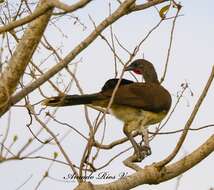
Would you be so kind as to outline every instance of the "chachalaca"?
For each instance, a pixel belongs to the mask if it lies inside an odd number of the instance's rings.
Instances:
[[[170,94],[164,87],[160,85],[156,72],[152,63],[144,59],[138,59],[131,63],[124,71],[132,71],[143,76],[145,82],[134,82],[129,80],[123,79],[121,81],[114,97],[110,110],[113,115],[124,122],[124,126],[123,130],[125,134],[131,142],[133,146],[139,162],[142,160],[142,157],[145,157],[145,148],[150,151],[148,140],[148,134],[147,127],[152,124],[158,123],[165,117],[169,110],[171,105],[171,98]],[[111,98],[114,89],[119,79],[110,79],[105,83],[100,92],[92,94],[82,95],[68,95],[52,97],[44,100],[43,104],[47,106],[51,106],[55,107],[64,106],[80,105],[81,104],[97,106],[105,108],[107,107]],[[137,144],[133,137],[133,132],[137,130],[143,135],[144,139],[144,145],[143,147]]]

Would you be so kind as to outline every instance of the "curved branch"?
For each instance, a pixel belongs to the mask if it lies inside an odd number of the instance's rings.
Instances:
[[[65,11],[64,13],[73,12],[75,10],[83,7],[87,4],[93,0],[81,0],[78,2],[72,5],[70,5],[70,6],[57,0],[49,0],[49,2],[52,6]]]
[[[168,157],[156,164],[157,167],[162,167],[167,164],[175,157],[183,143],[186,137],[190,127],[201,105],[210,87],[214,77],[214,65],[212,68],[212,71],[206,84],[201,95],[200,96],[192,112],[192,113],[189,118],[185,125],[184,130],[175,148],[171,154]]]
[[[102,149],[107,149],[105,150],[111,149],[116,146],[123,143],[128,141],[128,138],[127,137],[123,137],[123,138],[116,140],[108,144],[102,144],[97,141],[94,142],[94,146],[99,148]],[[184,131],[184,129],[180,129],[178,130],[171,131],[157,132],[149,132],[149,134],[156,135],[167,135],[172,134],[179,133]],[[209,125],[205,125],[197,128],[190,128],[187,130],[192,131],[197,131],[208,128],[213,127],[214,127],[214,124],[207,124]],[[137,136],[138,134],[139,136],[139,132],[135,132],[134,134],[133,132],[133,137]]]
[[[159,170],[155,165],[155,164],[148,166],[147,166],[141,170],[133,174],[123,178],[115,181],[111,183],[104,184],[94,185],[89,182],[80,184],[80,185],[75,188],[75,190],[83,190],[83,186],[84,186],[84,190],[86,189],[101,190],[110,190],[114,189],[121,190],[128,190],[140,185],[147,184],[157,184],[171,179],[182,174],[183,173],[196,165],[214,151],[214,135],[212,135],[207,141],[190,154],[186,156],[182,159]]]

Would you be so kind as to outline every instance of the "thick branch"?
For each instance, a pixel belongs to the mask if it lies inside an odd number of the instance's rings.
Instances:
[[[183,173],[196,165],[214,151],[214,135],[212,135],[207,141],[194,151],[190,154],[186,156],[182,159],[159,170],[158,169],[155,165],[155,164],[148,166],[147,166],[143,169],[131,175],[107,184],[93,185],[90,183],[84,183],[84,190],[88,189],[99,190],[128,190],[140,185],[147,184],[157,184],[171,179],[182,174]],[[82,184],[79,184],[81,185],[74,189],[77,190],[82,190]],[[89,186],[87,189],[87,185]]]

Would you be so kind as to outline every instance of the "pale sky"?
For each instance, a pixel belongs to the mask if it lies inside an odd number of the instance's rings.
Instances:
[[[214,1],[190,1],[184,0],[180,2],[183,6],[181,13],[182,15],[177,19],[168,70],[166,78],[163,84],[170,92],[173,98],[173,106],[176,100],[176,93],[181,90],[180,86],[183,82],[187,81],[194,94],[193,98],[188,90],[179,106],[163,131],[170,131],[183,128],[208,78],[213,64],[214,44],[214,27],[213,23],[214,15],[213,9],[214,5]],[[85,93],[91,93],[99,91],[106,80],[114,77],[114,60],[111,52],[104,41],[99,38],[79,55],[74,61],[83,60],[78,66],[76,75]],[[90,20],[88,15],[90,15],[97,25],[108,16],[108,1],[96,1],[74,14],[88,27],[84,32],[81,25],[73,25],[74,20],[65,19],[58,23],[58,27],[69,37],[64,39],[56,38],[56,34],[60,36],[58,31],[52,26],[46,31],[47,38],[54,44],[63,44],[63,50],[62,55],[66,55],[70,51],[93,30],[93,25]],[[1,186],[8,190],[14,190],[28,178],[32,175],[31,179],[20,189],[25,190],[34,189],[40,179],[49,165],[49,161],[39,160],[25,160],[23,161],[12,161],[0,164],[0,176]],[[157,12],[154,8],[132,14],[124,17],[113,25],[113,29],[122,44],[131,51],[136,45],[160,19]],[[158,74],[159,78],[162,76],[168,48],[172,20],[164,22],[149,38],[144,44],[136,58],[145,58],[153,62]],[[214,161],[213,154],[183,175],[180,182],[179,190],[194,189],[207,190],[214,185],[213,165]],[[171,152],[176,145],[181,133],[172,135],[161,135],[156,137],[151,143],[152,155],[144,160],[141,165],[144,166],[163,159]],[[10,136],[12,138],[15,133],[19,136],[19,141],[13,148],[14,151],[20,147],[31,135],[26,126],[29,120],[25,110],[19,109],[12,109],[12,116]],[[83,106],[61,108],[57,113],[56,118],[69,124],[77,128],[86,135],[88,128],[84,117]],[[186,154],[190,153],[195,149],[214,133],[214,129],[212,128],[189,133],[182,148],[177,156],[175,160],[182,158]],[[208,94],[200,109],[198,114],[191,127],[195,128],[214,123],[213,114],[213,101],[214,85],[212,85]],[[72,131],[65,139],[62,144],[73,161],[78,164],[84,148],[84,141]],[[122,123],[112,116],[107,116],[107,125],[104,143],[108,144],[114,140],[124,137],[122,130]],[[123,166],[122,161],[133,152],[129,151],[118,158],[102,171],[108,171],[113,175],[118,175],[118,173],[124,171],[132,175],[133,171]],[[76,183],[71,182],[67,183],[46,179],[42,184],[39,189],[54,189],[69,190],[76,186]],[[100,158],[96,163],[99,166],[116,154],[130,146],[130,142],[126,143],[107,151],[101,151]],[[176,179],[171,180],[154,186],[146,185],[134,188],[136,190],[144,189],[145,190],[158,190],[175,189]],[[70,172],[69,168],[55,163],[49,174],[53,177],[60,180]],[[62,134],[70,129],[64,126],[60,126],[51,121],[48,126],[56,133]],[[57,148],[50,145],[39,151],[43,155],[51,157],[54,151],[58,151]],[[0,121],[0,134],[3,134],[3,129],[6,124],[8,114],[6,114]],[[45,85],[43,89],[49,97],[57,94]],[[128,57],[124,51],[118,48],[119,55],[126,61]],[[34,57],[35,61],[44,60],[43,52],[41,52],[39,57]],[[69,93],[74,94],[78,93],[74,84]],[[97,112],[92,110],[89,117],[95,119]],[[110,182],[107,180],[99,180],[91,182],[102,183]],[[40,128],[36,122],[32,124],[35,130]],[[109,28],[102,33],[109,37]],[[134,79],[128,74],[125,74],[124,78]],[[65,74],[65,80],[70,80],[69,76]],[[56,63],[51,59],[50,66]],[[32,145],[36,147],[40,144],[37,142]],[[121,72],[121,66],[117,71]],[[50,107],[46,110],[53,110]],[[154,131],[154,126],[150,128]],[[55,77],[52,81],[56,81]],[[41,136],[47,137],[45,134]]]

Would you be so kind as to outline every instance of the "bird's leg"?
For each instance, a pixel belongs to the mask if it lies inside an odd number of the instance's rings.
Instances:
[[[136,157],[138,158],[134,161],[141,162],[145,157],[145,155],[143,151],[142,152],[142,147],[138,145],[136,141],[134,139],[132,135],[132,134],[128,136],[127,136],[132,144],[134,149],[134,155],[138,156]]]
[[[140,148],[144,151],[146,151],[146,155],[151,155],[151,149],[149,145],[149,142],[148,129],[141,125],[140,129],[143,136],[144,144],[145,145]]]
[[[132,144],[134,149],[134,155],[138,156],[136,157],[138,158],[134,161],[139,161],[139,162],[143,160],[145,156],[145,155],[142,151],[141,145],[140,147],[134,139],[133,134],[132,136],[132,131],[129,131],[129,129],[128,125],[124,125],[124,129],[123,130],[125,134],[128,138]]]

